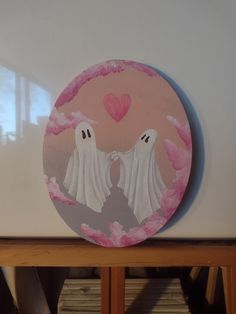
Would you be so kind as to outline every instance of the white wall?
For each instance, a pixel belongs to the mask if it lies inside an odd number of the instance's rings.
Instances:
[[[0,65],[15,73],[19,81],[25,84],[32,82],[46,91],[50,103],[59,94],[72,78],[88,67],[107,59],[130,59],[142,62],[158,68],[174,79],[185,92],[191,101],[202,127],[205,146],[205,166],[201,186],[188,211],[180,211],[173,222],[158,235],[164,237],[236,237],[236,103],[236,34],[236,2],[232,0],[171,0],[101,0],[97,1],[87,0],[16,0],[0,1]],[[3,144],[7,140],[2,138],[2,144],[0,148],[0,171],[2,179],[0,185],[0,236],[75,236],[74,232],[66,226],[49,200],[42,176],[42,146],[45,120],[33,128],[23,130],[23,115],[17,119],[16,139],[13,143]],[[3,111],[6,100],[2,98],[0,102],[0,125],[4,115]],[[0,78],[5,72],[0,70]]]

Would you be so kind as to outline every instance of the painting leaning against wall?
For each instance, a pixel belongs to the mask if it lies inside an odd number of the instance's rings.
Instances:
[[[159,75],[153,68],[137,62],[121,60],[110,60],[92,67],[78,75],[64,90],[56,101],[46,128],[44,141],[43,160],[45,179],[51,199],[56,209],[68,226],[85,239],[97,244],[108,247],[122,247],[136,244],[154,235],[169,221],[178,207],[186,189],[191,169],[192,153],[192,142],[190,128],[184,108],[175,92],[164,78]]]

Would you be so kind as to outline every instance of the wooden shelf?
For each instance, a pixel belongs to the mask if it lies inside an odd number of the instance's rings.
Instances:
[[[114,267],[119,267],[166,266],[236,266],[236,241],[174,241],[150,240],[136,246],[123,248],[106,248],[91,244],[84,240],[76,239],[0,239],[0,265],[5,266],[81,266]]]
[[[133,247],[121,248],[105,248],[94,245],[80,239],[0,239],[0,266],[53,266],[102,267],[102,314],[123,314],[125,305],[124,300],[124,267],[159,267],[198,266],[217,266],[222,267],[227,310],[227,314],[236,314],[236,241],[185,241],[149,240]]]

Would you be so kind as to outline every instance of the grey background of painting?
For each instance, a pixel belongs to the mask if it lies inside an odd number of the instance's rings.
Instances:
[[[132,211],[127,204],[127,199],[123,195],[122,191],[116,187],[112,187],[111,194],[107,199],[103,206],[102,213],[97,213],[86,206],[81,204],[72,206],[63,204],[59,202],[54,203],[59,213],[66,222],[75,232],[79,233],[81,223],[87,223],[91,227],[102,231],[109,234],[109,222],[118,221],[127,230],[138,225],[138,223]],[[84,237],[84,234],[81,235]]]

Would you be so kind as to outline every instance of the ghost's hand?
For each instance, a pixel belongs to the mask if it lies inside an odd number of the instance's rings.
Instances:
[[[114,151],[110,153],[110,156],[109,156],[112,161],[115,161],[119,159],[119,153],[116,151]]]

